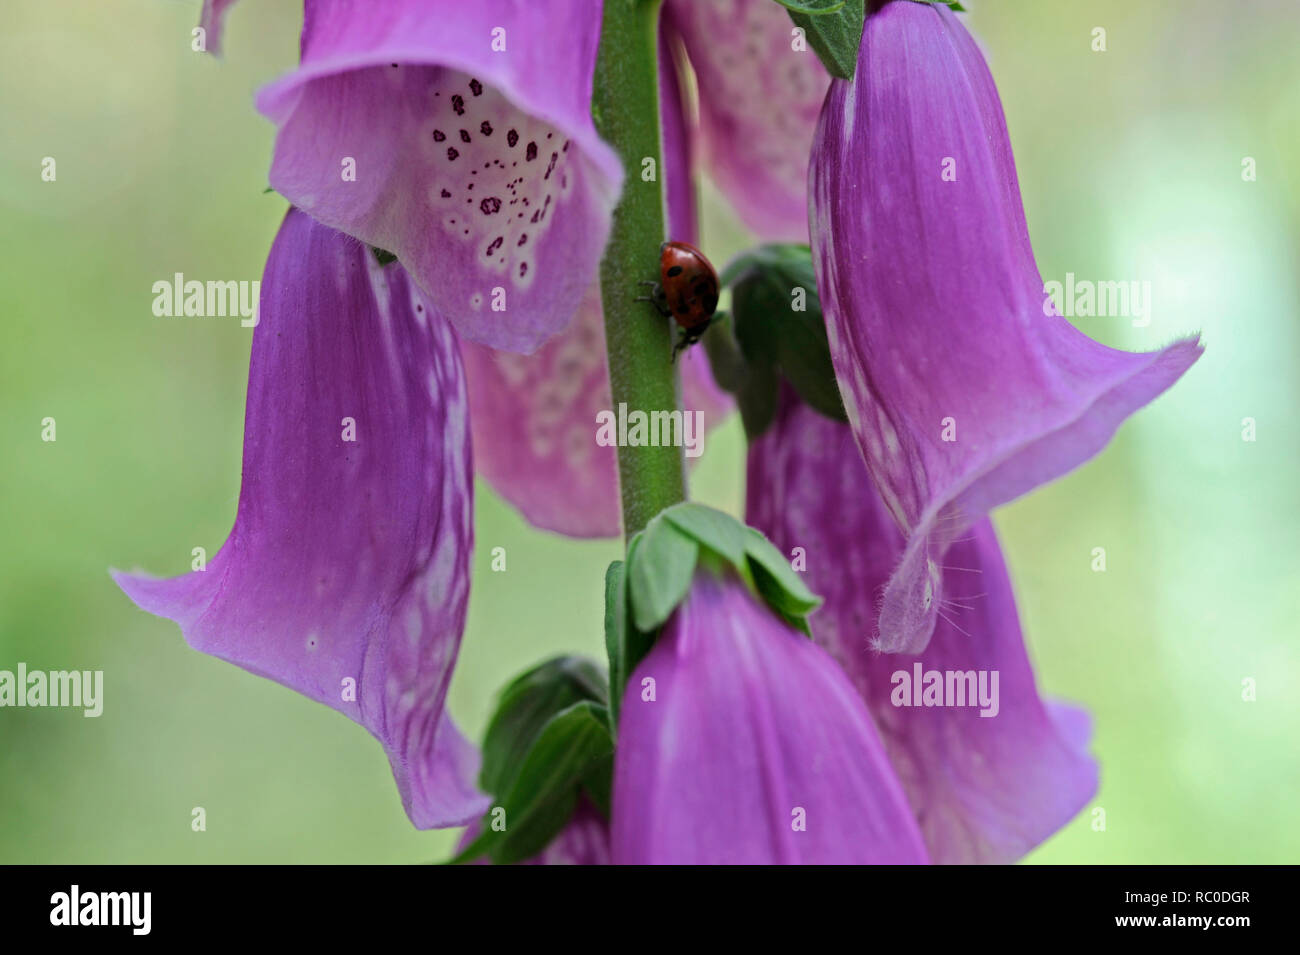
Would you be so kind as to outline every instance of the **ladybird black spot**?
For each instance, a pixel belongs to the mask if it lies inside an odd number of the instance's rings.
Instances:
[[[525,159],[528,161],[534,160],[537,156],[538,152],[536,143],[530,141],[526,149]]]
[[[480,126],[480,133],[485,136],[491,136],[493,129],[489,121],[483,121]]]
[[[519,137],[517,131],[513,128],[508,131],[507,138],[508,146],[512,148],[517,144]]]
[[[453,147],[449,147],[447,151],[447,156],[450,161],[453,161],[457,159],[459,155],[458,151]]]
[[[470,81],[469,86],[474,96],[478,96],[482,94],[483,90],[482,84],[476,79],[472,78]]]
[[[707,283],[703,280],[699,280],[691,287],[696,296],[700,296],[702,297],[708,293],[709,287]]]
[[[677,309],[678,313],[683,315],[687,313],[689,309],[687,304],[683,303],[684,304],[679,305]]]
[[[463,97],[458,94],[452,96],[451,100],[453,108],[457,115],[464,115],[464,102]]]
[[[435,129],[432,134],[434,141],[439,142],[445,141],[446,137],[444,133],[441,130]]]
[[[469,144],[471,141],[470,135],[467,130],[461,129],[459,132],[461,140],[464,143]]]
[[[482,200],[480,204],[480,208],[483,213],[489,215],[497,213],[500,209],[501,205],[500,199],[496,197],[487,197]]]
[[[672,266],[666,273],[668,277],[675,277],[681,274],[683,270],[681,266]]]

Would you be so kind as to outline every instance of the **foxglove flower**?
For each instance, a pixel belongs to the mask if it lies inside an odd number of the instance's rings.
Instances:
[[[992,526],[987,518],[974,526],[970,539],[952,545],[944,571],[944,601],[932,641],[920,656],[881,654],[867,645],[877,614],[876,600],[906,543],[870,482],[849,427],[812,411],[786,388],[773,426],[750,446],[747,479],[747,519],[787,554],[802,547],[808,585],[826,601],[810,618],[814,639],[840,663],[870,710],[919,824],[932,860],[938,863],[1006,863],[1015,861],[1070,820],[1097,790],[1097,767],[1085,750],[1090,730],[1087,714],[1078,708],[1040,700],[1021,635],[1013,594]],[[998,672],[997,707],[993,716],[981,716],[978,707],[913,707],[894,706],[895,672],[913,676],[918,663],[924,672]]]
[[[807,171],[814,129],[831,78],[811,47],[795,48],[791,19],[783,8],[770,0],[668,0],[663,14],[667,29],[680,35],[693,65],[698,85],[703,160],[714,181],[729,198],[746,224],[763,238],[804,241],[808,236]]]
[[[620,719],[614,776],[612,858],[617,864],[920,863],[927,861],[922,841],[863,702],[837,664],[826,653],[756,600],[736,576],[701,568],[690,591],[628,683]]]
[[[472,542],[472,489],[466,394],[455,334],[396,263],[382,269],[366,247],[291,210],[274,243],[265,270],[259,323],[254,334],[246,411],[243,479],[236,520],[228,541],[204,569],[168,580],[115,572],[118,585],[143,609],[178,622],[189,645],[283,684],[352,717],[380,740],[389,758],[407,814],[418,828],[463,824],[487,807],[474,785],[479,757],[443,709],[466,617]]]
[[[618,536],[621,522],[616,447],[595,444],[596,414],[613,406],[608,375],[600,285],[594,282],[586,291],[571,324],[532,355],[517,355],[465,342],[462,349],[469,386],[477,472],[535,526],[577,537]],[[668,43],[660,37],[660,87],[665,217],[671,237],[696,242],[697,221],[690,169],[690,145],[677,71]],[[679,357],[685,412],[701,411],[706,430],[716,425],[730,409],[730,401],[714,383],[701,349],[691,349]]]
[[[622,180],[621,163],[595,132],[590,109],[593,71],[601,21],[601,5],[584,0],[558,0],[543,4],[496,0],[431,5],[425,0],[392,0],[381,5],[337,0],[306,0],[300,68],[262,90],[256,104],[279,127],[270,179],[277,191],[321,222],[395,254],[437,308],[467,340],[527,354],[567,325],[595,277]]]
[[[883,650],[919,652],[927,646],[942,603],[947,548],[990,509],[1069,471],[1100,451],[1125,418],[1170,387],[1200,355],[1199,343],[1187,338],[1154,353],[1127,353],[1098,344],[1044,307],[1044,290],[1031,249],[1008,136],[996,89],[979,49],[951,10],[941,4],[889,2],[867,16],[854,80],[833,82],[819,123],[810,172],[813,256],[837,379],[867,469],[907,543],[880,604],[879,643]]]

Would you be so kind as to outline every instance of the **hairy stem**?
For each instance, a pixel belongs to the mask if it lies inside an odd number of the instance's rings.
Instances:
[[[622,196],[614,212],[612,229],[600,273],[610,380],[615,413],[622,402],[631,411],[671,411],[677,407],[676,368],[670,361],[672,342],[670,323],[648,302],[634,300],[647,292],[639,283],[658,279],[659,247],[664,238],[664,225],[657,64],[657,29],[660,0],[605,0],[601,41],[596,65],[593,113],[598,131],[621,157],[627,175]],[[618,447],[618,458],[624,531],[629,539],[661,510],[685,498],[683,454],[679,447]],[[653,159],[654,178],[646,182],[641,175],[646,159]]]

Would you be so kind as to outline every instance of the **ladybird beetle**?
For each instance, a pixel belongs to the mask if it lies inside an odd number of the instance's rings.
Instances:
[[[652,287],[650,297],[639,299],[652,302],[663,315],[672,317],[682,331],[671,356],[699,341],[713,319],[719,296],[719,280],[715,269],[701,251],[686,242],[669,241],[662,244],[660,250],[660,283],[642,282]]]

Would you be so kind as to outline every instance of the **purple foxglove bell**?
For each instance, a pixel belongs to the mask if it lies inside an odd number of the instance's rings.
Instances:
[[[853,81],[833,81],[819,124],[810,169],[814,263],[837,379],[867,470],[908,543],[881,600],[878,639],[883,650],[918,652],[926,648],[945,598],[943,566],[949,546],[993,508],[1071,470],[1101,450],[1125,418],[1170,387],[1202,352],[1196,339],[1183,339],[1155,353],[1128,353],[1096,343],[1045,307],[1044,288],[1031,249],[1006,127],[994,82],[973,39],[946,5],[898,1],[876,8],[867,18]]]
[[[808,234],[807,172],[814,131],[830,78],[812,47],[795,48],[792,22],[784,9],[772,0],[668,0],[663,11],[666,29],[681,36],[697,77],[703,160],[714,181],[729,198],[744,222],[763,238],[805,241]]]
[[[461,343],[469,386],[477,472],[534,526],[576,537],[618,536],[621,522],[616,448],[595,444],[596,413],[613,407],[607,370],[604,321],[598,282],[586,290],[572,323],[532,355],[520,356],[466,342]],[[665,218],[671,238],[695,243],[697,232],[694,187],[691,179],[690,146],[676,67],[667,43],[660,38],[660,86]],[[714,384],[703,349],[691,349],[679,356],[684,412],[701,411],[706,429],[714,427],[731,409],[730,399]]]
[[[802,547],[808,586],[826,601],[810,618],[814,639],[838,661],[867,704],[916,816],[932,860],[937,863],[1008,863],[1016,860],[1067,823],[1097,790],[1097,766],[1086,750],[1090,728],[1087,714],[1077,708],[1040,700],[1021,635],[1014,598],[990,520],[976,524],[970,539],[954,544],[947,554],[938,625],[926,650],[918,656],[879,653],[868,646],[878,609],[875,601],[904,548],[904,538],[874,491],[849,427],[812,411],[786,388],[774,425],[750,446],[747,481],[747,521],[767,535],[786,555]],[[982,716],[976,706],[895,706],[892,697],[901,685],[892,675],[907,672],[909,687],[917,665],[925,672],[998,672],[995,715]]]
[[[443,708],[466,617],[472,544],[472,481],[466,393],[455,335],[396,263],[382,269],[366,247],[295,210],[288,213],[269,255],[250,365],[241,492],[234,528],[221,550],[202,570],[166,580],[115,572],[117,584],[144,610],[177,621],[188,644],[339,710],[368,729],[385,747],[408,815],[418,828],[460,825],[484,812],[487,800],[475,788],[479,754],[461,735]]]
[[[620,718],[613,791],[612,857],[615,864],[924,863],[927,859],[921,837],[862,700],[839,667],[826,653],[756,600],[734,574],[698,570],[691,590],[629,680]]]
[[[431,5],[424,0],[365,3],[348,0],[306,0],[300,68],[260,91],[256,104],[279,128],[269,181],[291,202],[325,224],[396,254],[433,304],[467,340],[527,354],[567,325],[595,277],[622,180],[621,163],[595,133],[590,106],[594,64],[601,23],[601,5],[587,0],[554,0],[545,4],[495,0]]]

